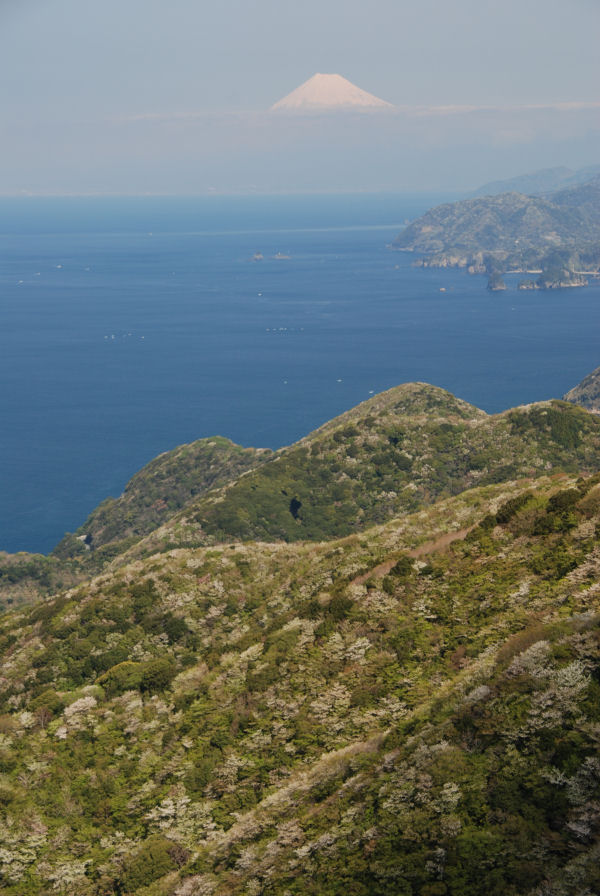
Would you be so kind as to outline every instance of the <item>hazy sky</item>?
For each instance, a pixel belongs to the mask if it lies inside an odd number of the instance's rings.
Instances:
[[[372,0],[368,3],[355,0],[219,0],[219,4],[187,0],[0,0],[1,109],[3,163],[0,167],[0,192],[202,192],[206,190],[394,188],[462,187],[472,178],[493,178],[553,164],[582,165],[600,162],[600,0],[454,0]],[[387,120],[274,122],[267,107],[316,72],[336,72],[401,109]]]

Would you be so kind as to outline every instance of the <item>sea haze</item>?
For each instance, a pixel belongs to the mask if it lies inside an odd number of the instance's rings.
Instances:
[[[600,287],[543,293],[487,293],[484,278],[457,272],[412,269],[410,256],[386,248],[402,224],[444,197],[358,195],[319,197],[211,197],[204,199],[24,199],[0,201],[0,280],[2,311],[0,342],[2,438],[0,446],[0,549],[49,551],[66,530],[75,530],[101,499],[119,494],[128,478],[156,454],[193,439],[221,433],[244,445],[276,447],[290,443],[328,419],[383,389],[414,379],[440,385],[490,412],[563,393],[599,364]]]

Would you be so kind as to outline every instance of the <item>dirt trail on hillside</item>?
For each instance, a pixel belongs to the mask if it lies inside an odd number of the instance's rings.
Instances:
[[[444,534],[433,540],[424,543],[411,550],[406,551],[406,555],[414,559],[418,559],[433,553],[443,550],[456,541],[464,539],[474,527],[467,527],[467,528]],[[350,584],[363,584],[371,578],[380,578],[388,574],[395,565],[398,559],[397,557],[380,564],[365,573],[352,580]]]
[[[464,539],[474,527],[469,527],[453,532],[444,534],[436,539],[426,542],[407,552],[409,556],[417,559],[421,557],[444,549],[455,541]]]

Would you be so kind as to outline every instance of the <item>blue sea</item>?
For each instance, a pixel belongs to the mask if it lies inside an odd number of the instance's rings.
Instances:
[[[289,443],[371,395],[408,380],[435,383],[490,412],[562,394],[599,364],[600,284],[572,291],[487,293],[485,278],[452,271],[414,269],[409,255],[391,251],[388,246],[405,222],[447,197],[419,195],[354,195],[275,197],[0,199],[0,414],[0,549],[49,552],[65,531],[74,531],[104,497],[120,494],[129,477],[158,453],[200,437],[222,434],[244,445],[278,447]]]

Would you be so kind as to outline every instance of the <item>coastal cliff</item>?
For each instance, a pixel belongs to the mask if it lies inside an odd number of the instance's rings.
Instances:
[[[566,401],[572,402],[596,414],[600,414],[600,367],[598,367],[584,378],[581,382],[574,387],[565,394],[564,399]]]

